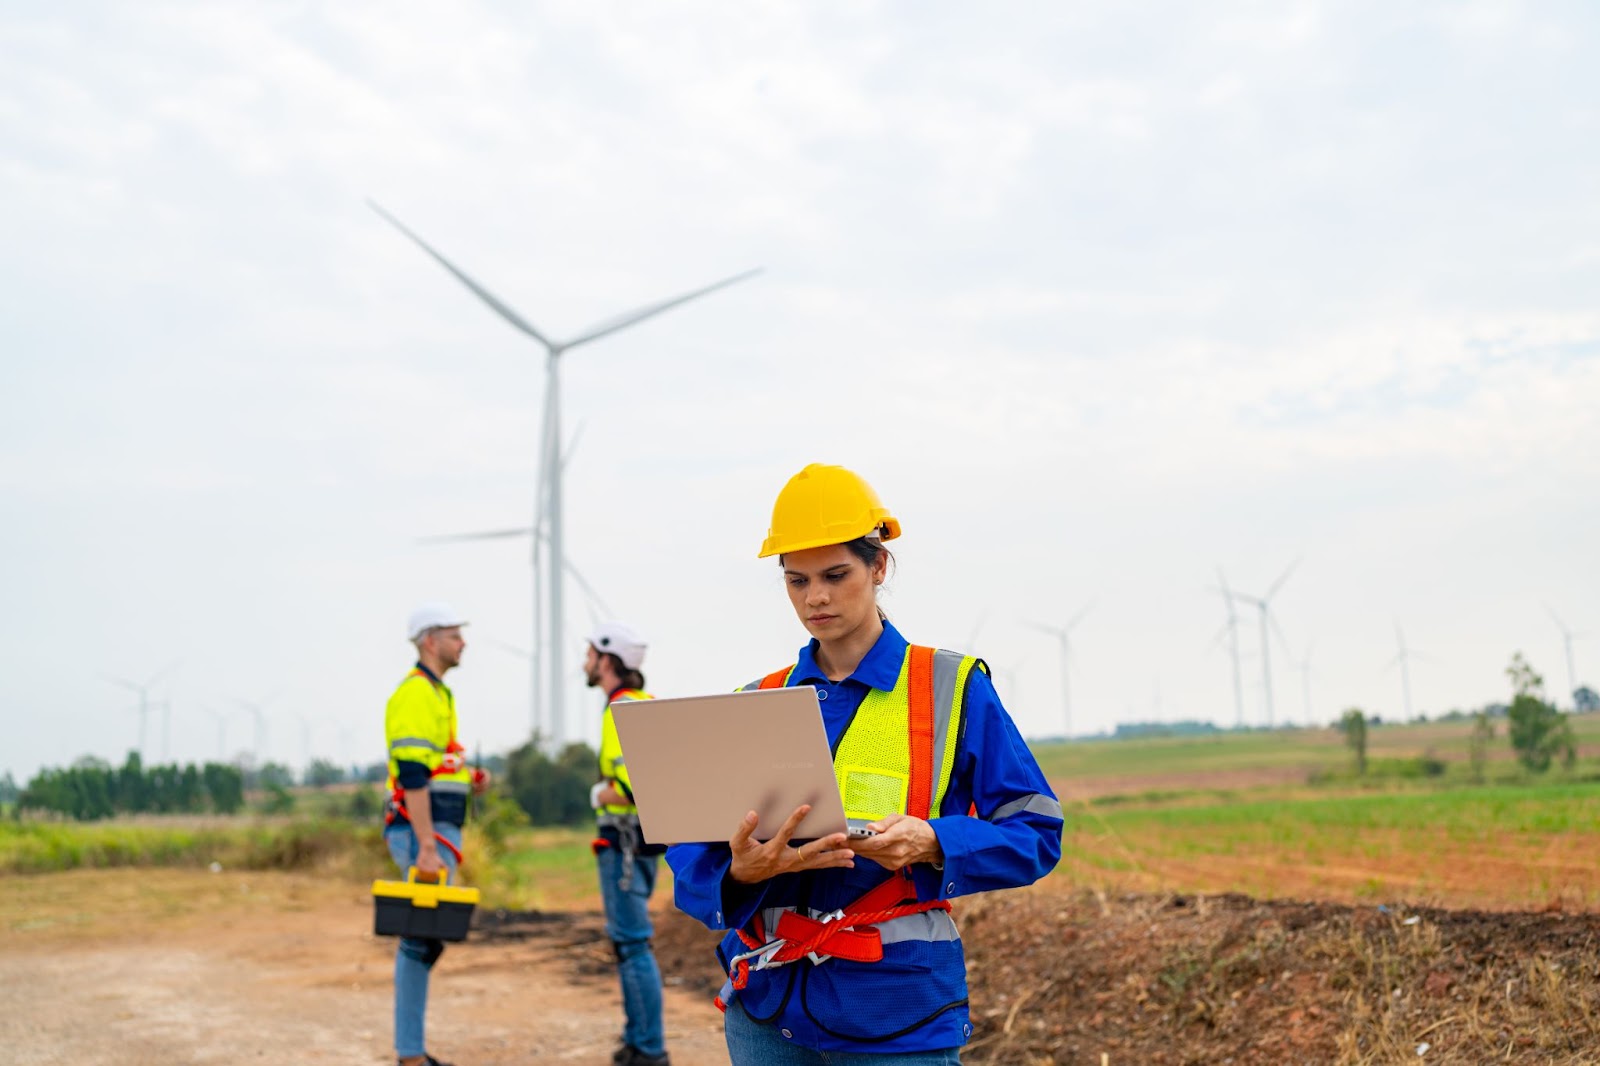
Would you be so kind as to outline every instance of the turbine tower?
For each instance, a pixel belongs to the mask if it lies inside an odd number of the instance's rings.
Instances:
[[[1563,634],[1566,666],[1569,678],[1568,691],[1569,697],[1576,702],[1576,695],[1577,687],[1573,653],[1573,641],[1582,635],[1574,633],[1550,607],[1546,605],[1547,612]]]
[[[1409,722],[1413,717],[1410,679],[1409,674],[1409,663],[1412,657],[1418,654],[1407,646],[1400,624],[1396,619],[1395,627],[1398,649],[1398,655],[1387,664],[1386,669],[1399,664],[1402,682],[1405,719]]]
[[[1311,678],[1312,673],[1311,668],[1312,644],[1308,642],[1302,658],[1296,663],[1291,657],[1291,663],[1300,674],[1302,679],[1305,717],[1303,724],[1309,727],[1312,723]]]
[[[1244,719],[1239,641],[1238,634],[1238,618],[1233,597],[1220,564],[1217,569],[1220,592],[1227,608],[1227,620],[1217,639],[1224,635],[1228,637],[1236,711],[1236,728],[1243,729]]]
[[[1059,650],[1062,686],[1064,740],[1071,737],[1072,721],[1070,691],[1070,633],[1078,625],[1093,606],[1093,601],[1089,602],[1063,626],[1056,627],[1037,622],[1024,622],[1030,627],[1055,637],[1059,643]]]
[[[563,513],[562,466],[559,455],[561,429],[559,368],[561,355],[577,347],[595,341],[759,273],[759,268],[731,276],[694,291],[624,313],[593,326],[564,341],[549,338],[471,278],[376,203],[368,199],[368,205],[444,268],[506,322],[541,345],[546,351],[545,402],[535,500],[534,529],[549,528],[545,536],[532,538],[534,581],[532,694],[533,716],[537,720],[541,683],[548,685],[549,717],[552,741],[558,748],[565,740],[564,701],[560,669],[544,670],[543,659],[564,654],[562,576],[565,567]],[[547,539],[551,561],[542,568],[541,547]]]
[[[226,730],[227,716],[209,706],[204,706],[203,710],[216,721],[218,728],[218,763],[226,763]]]
[[[1255,597],[1231,591],[1226,594],[1258,609],[1262,659],[1264,696],[1268,729],[1274,728],[1275,721],[1269,652],[1269,628],[1277,626],[1270,610],[1270,602],[1297,567],[1300,561],[1296,559],[1268,589],[1262,597]],[[1280,640],[1284,639],[1280,630]]]

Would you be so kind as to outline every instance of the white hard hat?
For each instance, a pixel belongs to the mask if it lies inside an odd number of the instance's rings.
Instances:
[[[408,622],[408,639],[414,642],[431,629],[460,626],[467,624],[449,604],[435,601],[422,604],[411,613]]]
[[[636,670],[641,668],[647,648],[646,642],[633,628],[622,622],[612,621],[599,624],[588,637],[588,643],[600,652],[617,655],[627,669]]]

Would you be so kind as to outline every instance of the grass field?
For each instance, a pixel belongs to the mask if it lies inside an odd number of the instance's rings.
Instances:
[[[1366,902],[1392,900],[1496,908],[1600,908],[1600,715],[1574,718],[1582,755],[1576,769],[1532,777],[1515,764],[1503,736],[1495,740],[1484,784],[1472,783],[1467,757],[1468,722],[1374,727],[1368,750],[1375,773],[1357,780],[1341,736],[1328,729],[1038,745],[1035,753],[1062,797],[1067,823],[1063,862],[1051,880],[1064,887],[1186,893],[1240,892],[1259,897]],[[332,817],[350,804],[347,793],[297,796],[296,818],[152,818],[85,824],[0,821],[0,875],[91,867],[207,866],[213,861],[242,869],[314,869],[359,879],[386,875],[389,867],[374,820]],[[588,828],[502,828],[498,842],[469,826],[467,879],[483,888],[486,905],[516,909],[591,908],[597,903]],[[1412,772],[1414,761],[1424,754],[1444,764],[1434,777]],[[670,874],[662,863],[661,899],[670,898]]]

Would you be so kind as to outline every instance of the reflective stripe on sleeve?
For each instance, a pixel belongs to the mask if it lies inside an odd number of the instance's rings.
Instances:
[[[1045,795],[1036,793],[1009,802],[1003,805],[990,815],[986,820],[993,822],[1018,813],[1030,813],[1064,820],[1063,810],[1059,802],[1055,799]]]
[[[445,748],[425,738],[417,737],[400,737],[391,742],[389,749],[391,753],[402,748],[419,748],[440,753]]]

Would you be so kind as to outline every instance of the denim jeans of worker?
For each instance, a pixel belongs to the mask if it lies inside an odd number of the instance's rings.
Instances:
[[[764,1024],[754,1021],[735,1001],[725,1012],[725,1037],[732,1066],[905,1066],[960,1066],[960,1048],[949,1048],[910,1052],[880,1053],[821,1051],[797,1045],[775,1024]]]
[[[402,937],[397,950],[394,977],[395,988],[394,1017],[395,1051],[400,1058],[425,1055],[425,1019],[431,961],[438,946],[437,942]],[[385,830],[385,842],[403,877],[415,863],[419,851],[416,836],[408,822],[398,820]],[[461,847],[461,827],[437,822],[434,830],[457,847]],[[440,857],[449,869],[452,882],[456,873],[456,859],[448,849],[440,847]]]
[[[614,845],[600,850],[597,856],[599,878],[606,920],[606,933],[616,952],[625,1016],[623,1041],[646,1055],[657,1056],[665,1053],[664,1023],[662,1015],[662,989],[660,973],[650,942],[654,932],[647,906],[657,878],[659,856],[636,856],[632,863],[632,883],[625,891],[620,884],[625,867],[620,849]]]

